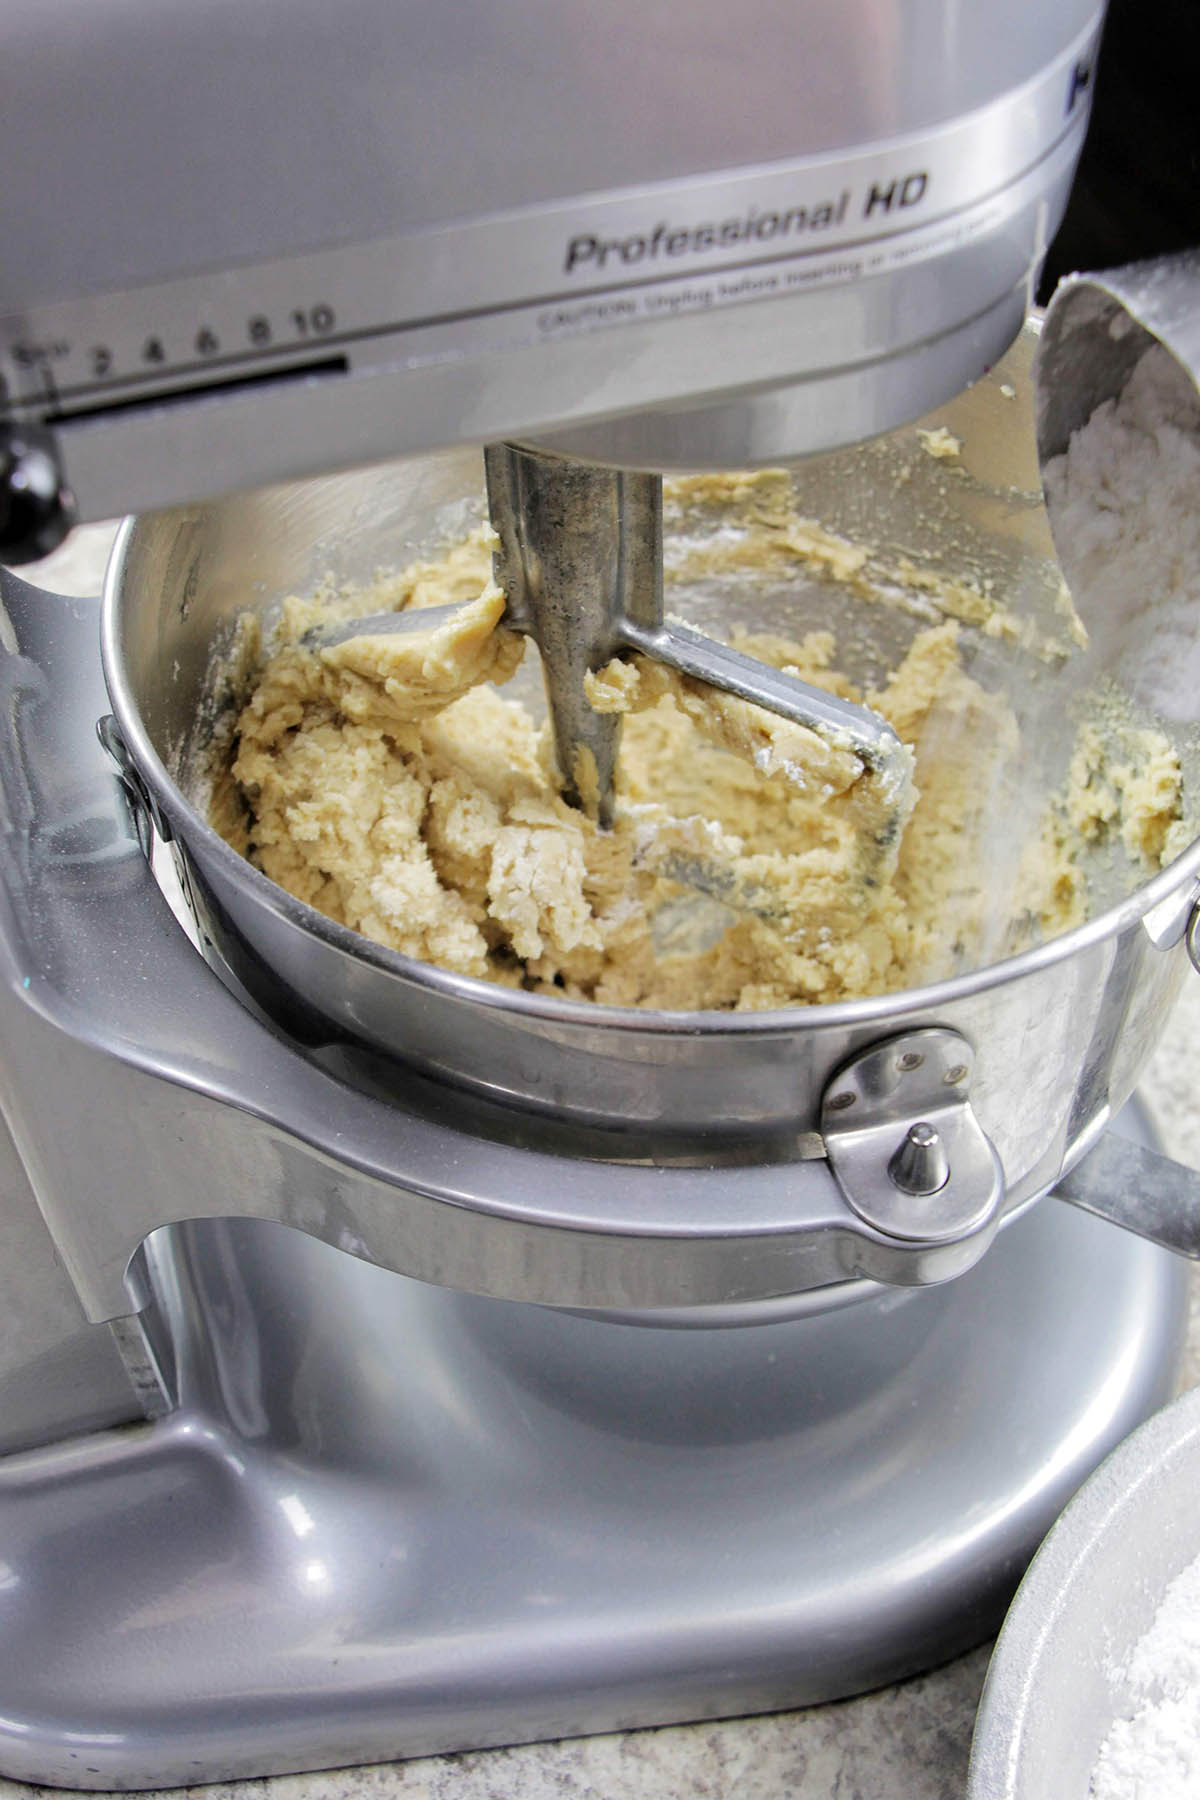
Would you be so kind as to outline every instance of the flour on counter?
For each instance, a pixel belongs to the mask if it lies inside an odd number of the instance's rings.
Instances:
[[[1169,1585],[1149,1630],[1137,1643],[1122,1674],[1139,1706],[1131,1718],[1116,1721],[1102,1746],[1092,1774],[1088,1800],[1195,1800],[1200,1791],[1200,1561],[1199,1557]]]

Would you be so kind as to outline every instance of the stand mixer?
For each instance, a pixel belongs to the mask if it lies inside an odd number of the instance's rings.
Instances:
[[[254,13],[213,0],[180,16],[59,3],[13,21],[22,74],[4,123],[39,178],[14,207],[5,287],[7,559],[43,552],[72,520],[142,509],[122,530],[106,586],[101,671],[91,610],[4,577],[6,870],[0,935],[7,1269],[0,1383],[0,1768],[18,1778],[88,1788],[172,1785],[811,1702],[864,1689],[951,1655],[987,1634],[1047,1524],[1096,1460],[1171,1391],[1185,1304],[1178,1260],[1045,1194],[1146,1227],[1131,1173],[1162,1195],[1171,1167],[1107,1137],[1184,972],[1200,847],[1081,931],[995,970],[878,1000],[763,1015],[632,1013],[492,989],[388,953],[290,900],[216,837],[180,789],[180,764],[221,626],[325,568],[360,577],[482,483],[477,444],[532,443],[551,457],[637,471],[754,464],[872,438],[960,394],[1015,338],[1081,142],[1098,20],[1089,4],[964,17],[952,4],[693,11],[674,37],[640,11],[444,9],[401,21],[382,4],[339,15],[293,0]],[[43,102],[76,58],[98,102],[63,136]],[[1188,1249],[1186,1192],[1155,1231]]]

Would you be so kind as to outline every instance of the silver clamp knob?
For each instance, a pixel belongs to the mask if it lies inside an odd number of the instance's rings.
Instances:
[[[950,1175],[950,1169],[942,1137],[933,1125],[923,1120],[912,1125],[887,1166],[888,1176],[896,1188],[915,1196],[928,1196],[939,1192],[946,1184]]]
[[[996,1229],[1003,1200],[1003,1174],[998,1156],[969,1103],[969,1092],[975,1054],[961,1035],[945,1027],[920,1027],[861,1051],[835,1072],[822,1099],[821,1130],[828,1160],[840,1189],[854,1212],[874,1228],[904,1242],[944,1243],[972,1239],[980,1252]]]

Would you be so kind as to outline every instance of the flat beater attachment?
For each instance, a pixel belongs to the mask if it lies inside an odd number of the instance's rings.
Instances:
[[[613,818],[613,779],[619,742],[620,714],[594,712],[585,693],[585,678],[628,649],[639,651],[698,681],[728,692],[809,729],[833,744],[856,754],[870,771],[895,773],[897,794],[908,785],[908,753],[886,722],[867,709],[827,694],[664,616],[662,564],[662,482],[658,475],[597,467],[503,443],[485,451],[489,512],[500,541],[495,560],[496,579],[507,595],[505,623],[533,638],[540,650],[563,794],[607,827]]]

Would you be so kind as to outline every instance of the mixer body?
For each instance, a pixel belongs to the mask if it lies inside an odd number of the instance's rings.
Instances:
[[[1170,1393],[1182,1341],[1186,1294],[1176,1258],[1042,1197],[1088,1153],[1131,1090],[1185,969],[1200,847],[1067,941],[932,988],[800,1015],[627,1015],[495,990],[383,952],[287,900],[211,831],[182,775],[217,636],[253,593],[269,605],[351,544],[374,567],[466,489],[462,454],[250,497],[253,485],[439,447],[514,439],[626,468],[743,466],[872,437],[960,391],[1016,337],[1082,141],[1099,19],[1091,0],[962,9],[951,0],[688,8],[685,32],[639,5],[410,8],[273,0],[252,15],[265,55],[247,55],[245,6],[205,0],[182,11],[59,0],[9,9],[14,81],[0,138],[38,179],[13,191],[0,292],[1,404],[10,502],[36,460],[46,514],[12,556],[71,518],[175,507],[127,526],[108,581],[101,674],[91,610],[3,576],[0,899],[0,1230],[0,1768],[19,1779],[92,1788],[172,1785],[819,1701],[926,1667],[986,1635],[1049,1520],[1102,1454]],[[951,1174],[930,1192],[890,1179],[908,1132],[935,1123]],[[49,98],[68,85],[92,100],[66,133]]]

